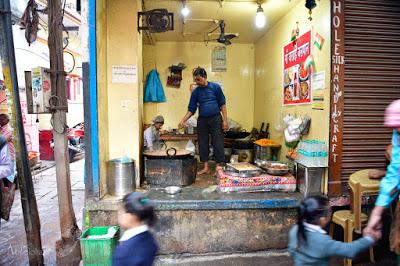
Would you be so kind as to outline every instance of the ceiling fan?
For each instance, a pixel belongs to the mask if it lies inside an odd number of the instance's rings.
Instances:
[[[210,35],[215,31],[218,29],[220,29],[220,33],[218,38],[209,40],[207,41],[216,41],[225,45],[230,45],[232,44],[231,40],[239,36],[237,35],[239,34],[225,34],[225,24],[224,20],[220,20],[219,23],[218,27],[217,27],[207,34]]]

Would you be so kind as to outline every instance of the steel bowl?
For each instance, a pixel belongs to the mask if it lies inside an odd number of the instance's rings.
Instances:
[[[279,176],[283,176],[287,174],[290,171],[287,169],[280,169],[266,168],[267,173],[271,175]]]
[[[179,193],[182,190],[181,187],[177,186],[167,186],[169,187],[165,187],[164,192],[165,190],[165,193],[172,195]]]

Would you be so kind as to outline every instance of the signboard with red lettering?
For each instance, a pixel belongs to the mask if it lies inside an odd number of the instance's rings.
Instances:
[[[312,60],[311,53],[311,31],[308,31],[294,41],[283,47],[283,63],[284,67],[283,76],[283,105],[306,104],[311,104],[311,91],[312,93],[311,85],[312,71],[311,62],[306,62]]]

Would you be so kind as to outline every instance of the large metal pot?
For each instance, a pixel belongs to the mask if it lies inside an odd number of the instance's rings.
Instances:
[[[178,150],[174,148],[170,148],[166,150],[144,151],[143,154],[146,158],[159,159],[163,159],[167,158],[171,159],[175,158],[179,159],[192,157],[191,152],[187,150]]]
[[[253,149],[234,149],[233,152],[233,154],[237,154],[238,156],[238,161],[241,162],[245,162],[252,163],[254,158],[254,156]]]
[[[255,153],[254,158],[255,160],[266,161],[271,161],[272,159],[272,148],[268,146],[264,147],[263,146],[255,145],[254,147],[254,151]]]
[[[121,197],[128,193],[133,191],[135,188],[135,161],[132,159],[127,160],[119,159],[115,159],[107,162],[107,178],[108,194],[116,196]]]
[[[148,151],[144,152],[145,176],[147,182],[152,186],[156,187],[179,186],[186,186],[192,184],[196,178],[197,166],[197,160],[192,156],[190,151],[184,150],[178,150],[171,148],[167,150],[157,151]]]

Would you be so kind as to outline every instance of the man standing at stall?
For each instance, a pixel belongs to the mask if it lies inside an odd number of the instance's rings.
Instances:
[[[161,148],[163,143],[161,139],[160,138],[160,131],[162,127],[164,124],[164,120],[163,116],[159,115],[154,118],[152,122],[153,122],[151,126],[144,131],[144,150],[152,150],[150,151],[162,149]]]
[[[179,124],[180,127],[185,127],[188,119],[195,114],[198,106],[199,110],[199,115],[197,124],[198,140],[200,159],[204,164],[204,168],[198,172],[199,175],[203,174],[210,173],[209,158],[209,136],[211,135],[214,152],[215,162],[219,164],[224,162],[224,134],[223,130],[228,130],[228,121],[225,97],[221,88],[218,84],[207,81],[207,74],[204,68],[198,67],[193,71],[193,77],[198,87],[194,89],[191,95],[188,107],[188,111]]]

